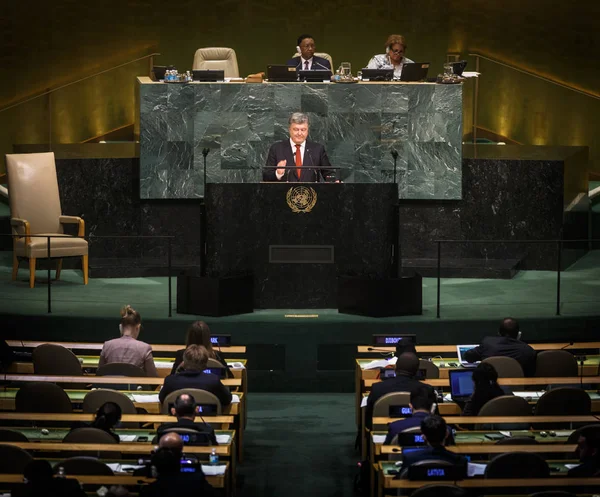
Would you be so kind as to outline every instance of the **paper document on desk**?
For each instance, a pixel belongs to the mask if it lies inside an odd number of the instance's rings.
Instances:
[[[123,435],[119,434],[119,438],[121,442],[134,442],[136,439],[136,435]]]
[[[245,366],[240,362],[227,362],[227,364],[231,369],[236,370],[240,370],[245,369]]]
[[[397,357],[394,357],[388,360],[384,359],[371,361],[371,362],[362,367],[366,370],[384,368],[390,366],[395,365],[397,361]]]
[[[172,368],[174,363],[174,361],[158,361],[156,360],[154,361],[156,369],[157,368]]]
[[[226,465],[202,465],[202,469],[205,475],[210,476],[224,475],[226,470]]]
[[[367,403],[368,397],[366,397],[366,396],[362,398],[361,404],[360,406],[361,408],[366,407]]]
[[[143,403],[156,403],[160,402],[159,399],[159,395],[158,393],[156,394],[130,394],[133,398],[134,402]]]
[[[220,444],[229,444],[231,440],[231,436],[226,434],[217,434],[216,437],[217,442]]]
[[[555,432],[557,437],[568,437],[575,431],[573,430],[561,430],[563,431],[558,430],[556,431]]]
[[[565,467],[569,470],[579,466],[581,464],[564,464]]]
[[[387,435],[373,435],[372,437],[373,443],[379,444],[383,444],[385,442],[386,436]]]
[[[480,72],[470,71],[463,71],[462,76],[462,77],[466,78],[470,78],[477,77],[481,74]]]
[[[512,393],[516,396],[524,398],[538,399],[542,396],[544,392],[532,391],[516,391]]]
[[[240,403],[240,399],[238,395],[234,394],[232,394],[232,399],[231,403],[233,404],[236,403]]]
[[[484,475],[487,466],[486,464],[476,463],[470,463],[469,461],[468,465],[467,470],[468,477],[480,476]]]
[[[136,465],[116,463],[106,463],[107,466],[115,473],[132,473],[134,470],[145,467],[142,465]]]

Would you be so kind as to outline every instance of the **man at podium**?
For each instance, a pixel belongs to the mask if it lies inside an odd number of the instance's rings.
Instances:
[[[327,155],[323,145],[307,140],[309,129],[309,120],[307,115],[298,112],[292,114],[289,119],[289,132],[290,138],[276,143],[271,146],[263,174],[263,181],[292,182],[308,182],[331,181],[335,180],[333,171]]]

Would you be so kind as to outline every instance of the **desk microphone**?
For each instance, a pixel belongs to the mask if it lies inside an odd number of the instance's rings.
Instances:
[[[309,148],[307,147],[305,147],[305,151],[308,155],[311,161],[312,166],[315,166],[315,163]],[[312,170],[315,177],[314,181],[316,182],[320,182],[320,178],[319,171],[313,168]]]
[[[391,149],[390,153],[393,158],[394,162],[394,183],[398,182],[397,181],[397,165],[398,153],[395,149]]]
[[[313,65],[318,65],[322,67],[322,68],[331,72],[331,68],[327,67],[322,64],[319,64],[321,63],[315,61]]]
[[[559,350],[563,350],[569,347],[574,345],[574,342],[572,341],[570,342],[566,345],[560,348]]]
[[[372,352],[370,351],[376,352],[380,352],[382,353],[394,355],[394,351],[384,350],[386,349],[380,349],[372,347],[368,347],[367,350],[367,351]]]

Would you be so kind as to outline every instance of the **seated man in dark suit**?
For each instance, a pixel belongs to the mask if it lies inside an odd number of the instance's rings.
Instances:
[[[579,456],[580,464],[568,471],[568,476],[573,478],[586,477],[594,477],[600,475],[600,434],[597,429],[592,428],[582,429],[578,442],[578,446],[576,450]]]
[[[195,472],[181,472],[181,461],[183,453],[183,442],[177,433],[168,433],[161,438],[158,451],[152,456],[152,465],[156,468],[157,476],[154,482],[146,486],[141,487],[140,497],[177,497],[186,495],[190,496],[205,497],[214,495],[213,488],[206,480],[205,476],[200,466]]]
[[[512,318],[505,318],[500,325],[498,336],[489,337],[485,337],[479,346],[464,353],[464,359],[470,363],[473,363],[490,357],[499,356],[509,357],[517,360],[520,364],[526,377],[534,376],[536,364],[536,353],[534,349],[520,340],[521,335],[518,322]]]
[[[314,55],[315,51],[315,42],[312,36],[308,34],[299,35],[296,48],[298,53],[300,53],[300,57],[295,57],[287,61],[287,65],[291,67],[295,67],[299,70],[332,70],[331,65],[326,58],[319,57]]]
[[[161,424],[157,430],[157,434],[152,443],[157,443],[166,432],[168,430],[181,428],[194,430],[201,434],[205,435],[211,445],[218,445],[214,429],[207,423],[195,423],[196,405],[194,397],[185,393],[178,396],[173,407],[171,409],[171,414],[177,417],[177,422],[165,423]]]
[[[435,402],[436,398],[432,394],[433,392],[424,383],[411,391],[410,400],[410,406],[412,410],[412,416],[407,418],[401,419],[390,424],[388,428],[388,432],[384,444],[390,445],[396,436],[408,429],[422,426],[421,422],[427,417],[434,413],[436,406]],[[446,445],[453,445],[453,438],[451,430],[448,428],[448,437],[446,440]]]
[[[421,421],[421,430],[428,445],[426,448],[420,449],[403,454],[403,462],[400,474],[405,476],[409,466],[417,462],[431,460],[441,460],[449,462],[455,465],[466,466],[467,462],[466,458],[462,456],[446,450],[444,446],[448,436],[448,428],[446,422],[442,417],[435,415],[430,415]]]
[[[172,392],[182,389],[198,389],[207,391],[214,394],[220,401],[222,406],[230,405],[232,398],[231,392],[222,383],[217,375],[210,373],[203,373],[207,366],[209,355],[207,349],[203,346],[194,344],[187,347],[184,353],[183,366],[178,373],[170,375],[165,378],[163,386],[159,394],[159,399],[161,403]]]
[[[309,129],[309,119],[307,115],[299,112],[292,114],[289,119],[289,130],[290,138],[276,143],[271,146],[267,158],[266,167],[263,172],[263,181],[296,182],[316,182],[331,178],[334,172],[327,168],[331,167],[327,154],[323,145],[307,140]]]
[[[435,399],[436,395],[434,389],[429,385],[422,383],[415,379],[419,366],[419,359],[414,353],[406,352],[399,355],[396,364],[396,377],[392,378],[373,384],[372,389],[368,397],[365,414],[365,427],[372,428],[373,409],[376,402],[385,395],[392,392],[412,392],[422,387],[426,389],[428,398]]]

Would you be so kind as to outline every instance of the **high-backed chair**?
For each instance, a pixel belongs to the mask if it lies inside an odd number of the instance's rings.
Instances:
[[[27,452],[19,447],[7,444],[0,444],[0,461],[3,461],[0,465],[0,474],[23,474],[25,468],[34,458]]]
[[[499,440],[494,445],[536,445],[540,443],[534,438],[528,437],[520,437],[510,437]]]
[[[483,360],[482,362],[490,364],[496,369],[499,378],[521,378],[525,376],[522,368],[518,361],[509,357],[499,356],[495,356]]]
[[[83,376],[83,372],[79,360],[72,351],[62,346],[48,343],[37,346],[33,351],[32,356],[34,370],[34,374],[43,375]]]
[[[91,413],[95,414],[101,406],[108,402],[113,402],[119,406],[123,415],[138,414],[139,412],[131,399],[121,392],[104,388],[98,388],[100,389],[93,390],[86,394],[83,401],[82,409],[84,413]],[[123,422],[122,425],[125,428],[139,428],[140,424],[135,422]]]
[[[540,377],[576,377],[579,375],[577,362],[573,354],[565,350],[548,350],[544,351],[538,352],[536,359],[536,367],[535,376]]]
[[[568,438],[566,444],[577,444],[581,435],[584,430],[587,432],[595,432],[596,436],[600,436],[600,424],[592,424],[590,425],[586,425],[577,429],[573,432],[571,434]]]
[[[548,490],[544,491],[538,492],[529,495],[529,497],[576,497],[576,494],[570,492],[559,490]]]
[[[578,388],[568,387],[562,387],[545,392],[538,400],[535,410],[535,415],[545,416],[568,415],[589,415],[591,412],[591,400],[587,392]]]
[[[332,71],[332,73],[335,73],[336,69],[337,68],[334,68],[332,57],[327,53],[319,52],[315,52],[314,55],[315,56],[327,59],[329,61]],[[294,58],[300,57],[301,53],[296,53],[293,55],[293,59]],[[318,68],[321,69],[323,68]]]
[[[218,47],[199,48],[195,53],[192,70],[224,70],[224,77],[229,78],[239,78],[239,72],[236,54],[232,48]]]
[[[428,361],[420,358],[419,363],[419,370],[424,370],[426,379],[439,379],[439,368],[432,361]]]
[[[169,405],[175,404],[175,401],[178,396],[184,393],[190,394],[194,397],[196,404],[203,405],[216,405],[216,415],[221,415],[222,411],[222,406],[220,400],[213,394],[207,391],[198,389],[181,389],[170,393],[164,400],[161,407],[161,414],[169,414]]]
[[[526,452],[511,452],[500,454],[493,458],[487,466],[484,474],[485,478],[548,478],[550,475],[550,470],[546,461],[538,454]]]
[[[71,400],[63,389],[59,386],[53,383],[47,382],[31,382],[23,385],[18,391],[15,397],[15,409],[17,412],[36,413],[72,413],[72,407]]]
[[[96,376],[111,376],[146,377],[146,372],[141,368],[133,364],[125,363],[114,362],[112,363],[106,364],[98,368],[96,372]]]
[[[32,237],[29,235],[57,235],[50,242],[50,257],[58,260],[55,278],[59,279],[62,266],[62,258],[77,256],[82,258],[82,264],[84,284],[88,284],[88,242],[82,238],[85,234],[85,223],[80,217],[62,215],[55,161],[53,152],[46,153],[22,154],[7,154],[6,160],[12,232],[16,235],[13,239],[13,262],[12,279],[16,281],[20,259],[29,259],[30,280],[30,289],[35,285],[36,260],[48,258],[48,239],[44,237]],[[63,224],[78,224],[77,237],[64,234]]]
[[[114,472],[104,463],[93,457],[80,456],[78,457],[72,457],[58,463],[54,466],[55,472],[60,467],[64,468],[66,475],[89,475],[114,476]]]
[[[532,416],[532,408],[524,398],[512,395],[505,395],[492,399],[485,403],[479,411],[478,416]],[[529,429],[529,424],[510,423],[512,424],[490,425],[485,425],[485,427],[478,427],[478,429],[497,429],[497,428],[509,430],[525,430]]]
[[[433,484],[423,486],[416,490],[411,495],[411,497],[467,497],[468,493],[465,489],[453,485],[445,484]]]
[[[68,444],[112,444],[117,445],[118,443],[113,436],[105,431],[94,427],[81,427],[70,431],[63,439],[62,442]],[[108,459],[121,459],[121,453],[117,451],[88,451],[80,448],[76,453],[68,454],[76,457],[84,453],[92,455],[99,458]]]
[[[28,438],[21,432],[8,429],[0,428],[0,442],[29,442]]]
[[[376,401],[373,408],[373,417],[385,417],[389,416],[389,408],[392,406],[408,406],[410,402],[410,392],[393,392],[386,394]]]

